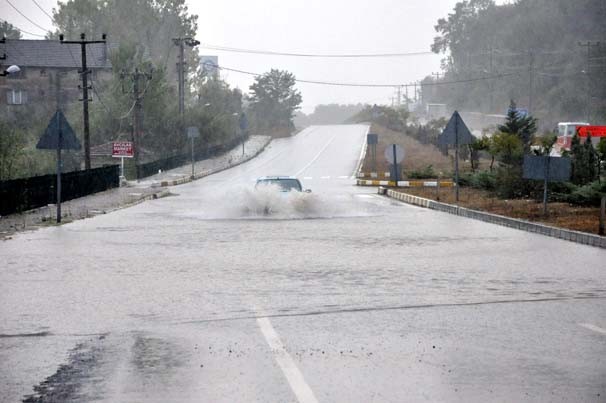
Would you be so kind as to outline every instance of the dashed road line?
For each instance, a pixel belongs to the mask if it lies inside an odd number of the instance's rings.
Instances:
[[[257,318],[257,323],[261,331],[273,353],[276,361],[281,369],[297,399],[301,403],[318,403],[317,399],[290,355],[286,351],[280,338],[267,317]]]
[[[580,323],[579,326],[583,327],[589,330],[606,335],[606,329],[590,324],[586,323]]]
[[[338,176],[339,179],[350,179],[350,176],[346,175],[342,176]]]
[[[296,173],[295,176],[298,176],[310,167],[322,154],[335,139],[337,135],[335,134],[323,147],[314,157],[312,160]]]
[[[314,178],[312,177],[303,177],[304,180],[311,180]]]
[[[321,179],[329,179],[332,177],[328,176],[322,176]]]

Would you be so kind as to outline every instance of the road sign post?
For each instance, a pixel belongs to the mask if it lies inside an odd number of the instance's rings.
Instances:
[[[378,142],[378,134],[368,133],[367,136],[367,145],[369,146],[369,150],[371,159],[371,172],[376,172],[376,149]]]
[[[112,143],[112,157],[121,159],[121,163],[120,176],[122,180],[124,177],[124,158],[133,158],[134,154],[133,143],[129,141],[120,141]]]
[[[192,181],[195,177],[195,166],[194,145],[194,139],[199,137],[200,136],[199,129],[196,127],[188,127],[187,130],[187,135],[191,142],[191,177]]]
[[[524,155],[523,176],[525,179],[542,180],[544,184],[543,199],[543,213],[546,217],[548,214],[548,182],[565,181],[569,180],[571,171],[571,162],[569,158],[561,157],[540,156]]]
[[[446,145],[454,145],[455,149],[455,197],[457,204],[459,201],[459,146],[473,143],[474,138],[462,119],[458,111],[455,111],[452,116],[447,125],[441,134],[438,139],[439,144]]]
[[[57,110],[55,114],[51,119],[45,131],[36,146],[37,149],[56,150],[57,160],[57,174],[56,197],[56,220],[59,224],[62,218],[61,209],[61,201],[62,183],[61,179],[62,169],[62,150],[77,150],[81,148],[80,142],[78,141],[72,128],[69,124],[61,110]]]
[[[599,230],[598,234],[602,236],[606,235],[606,197],[602,197],[601,202],[600,217]]]
[[[391,144],[386,147],[384,151],[384,156],[386,160],[392,167],[392,171],[390,176],[394,178],[396,185],[400,178],[399,168],[399,164],[403,161],[405,155],[404,148],[399,145]]]

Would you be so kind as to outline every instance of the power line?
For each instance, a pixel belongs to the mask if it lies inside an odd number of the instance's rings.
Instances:
[[[53,17],[44,10],[39,4],[36,0],[32,0],[37,7],[45,14],[53,21]]]
[[[51,31],[41,26],[32,20],[24,14],[16,7],[9,1],[11,0],[5,0],[9,5],[23,17],[31,23],[42,30],[46,32]]]
[[[0,22],[6,23],[9,24],[15,29],[23,33],[38,37],[45,38],[46,38],[46,36],[29,32],[24,30],[5,20],[1,19],[0,18]]]
[[[204,44],[200,47],[207,49],[238,53],[242,53],[266,55],[300,57],[327,58],[365,58],[388,57],[401,57],[414,56],[431,55],[435,53],[429,51],[415,52],[391,53],[363,54],[324,54],[302,53],[298,53],[284,52],[264,50],[248,49],[229,47],[208,44]]]
[[[347,83],[311,80],[295,79],[296,82],[301,83],[336,86],[351,87],[369,87],[371,88],[406,87],[417,85],[428,86],[447,85],[452,84],[467,83],[501,78],[511,76],[517,75],[520,73],[512,73],[508,74],[502,74],[491,76],[487,76],[463,80],[435,82],[419,84],[383,84],[361,83]],[[227,67],[216,65],[214,67],[222,70],[235,72],[243,74],[255,76],[258,77],[263,75],[261,74]]]

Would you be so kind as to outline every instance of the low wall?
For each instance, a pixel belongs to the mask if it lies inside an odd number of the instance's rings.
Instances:
[[[473,219],[517,229],[574,242],[597,247],[606,248],[606,237],[570,230],[503,216],[443,203],[380,187],[378,193],[397,200],[414,205]]]

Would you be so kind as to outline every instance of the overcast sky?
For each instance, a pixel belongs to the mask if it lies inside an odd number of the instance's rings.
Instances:
[[[338,54],[349,53],[401,53],[429,51],[435,35],[434,26],[439,18],[447,16],[458,0],[231,0],[197,1],[189,0],[190,12],[199,15],[198,40],[203,44],[294,53]],[[294,73],[298,79],[349,83],[403,84],[414,82],[440,69],[440,55],[424,55],[394,58],[342,59],[303,58],[232,53],[201,48],[199,54],[218,55],[221,66],[258,73],[263,73],[272,68],[284,69]],[[303,95],[303,112],[310,113],[316,104],[335,103],[389,103],[396,90],[391,88],[354,88],[298,83],[297,87]],[[22,29],[35,33],[44,32],[20,15],[4,0],[0,0],[0,16]],[[30,0],[10,0],[17,8],[41,26],[51,28],[51,20]],[[222,76],[228,83],[247,92],[254,77],[234,72],[223,71]],[[53,0],[36,0],[49,14],[57,2]],[[24,33],[25,38],[36,38]]]

